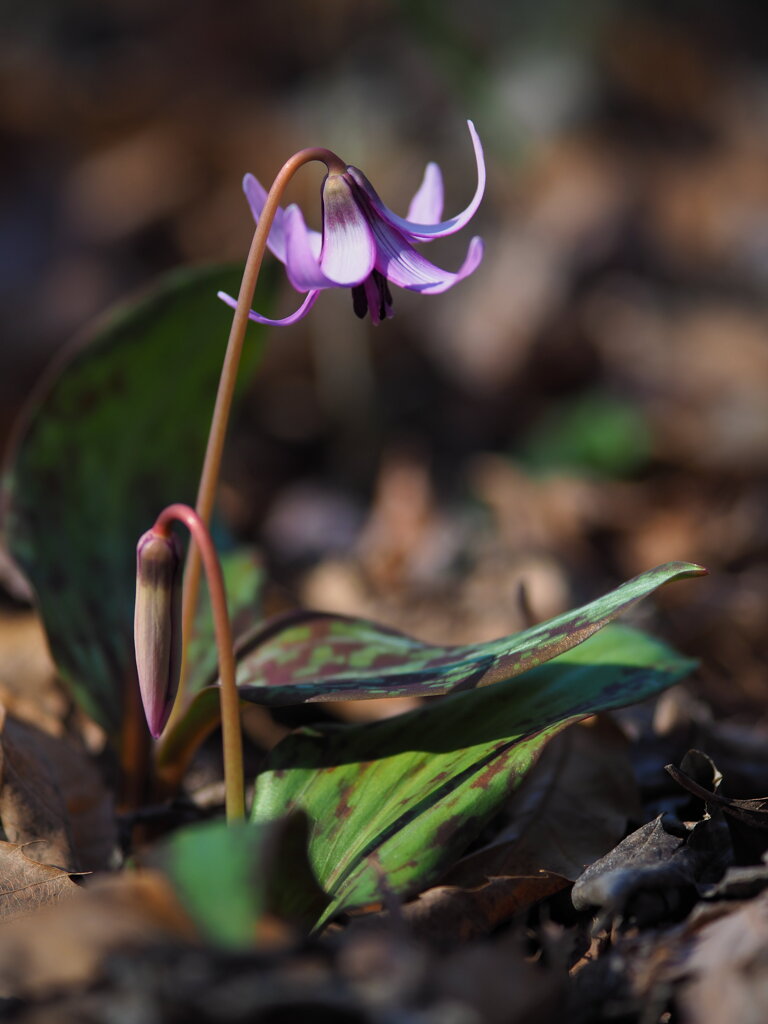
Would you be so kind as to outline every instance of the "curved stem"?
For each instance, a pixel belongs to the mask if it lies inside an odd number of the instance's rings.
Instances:
[[[222,369],[196,500],[197,515],[206,527],[210,524],[219,476],[223,451],[249,313],[268,238],[281,198],[289,181],[300,167],[311,161],[322,161],[333,173],[342,173],[346,166],[332,151],[319,147],[302,150],[290,158],[283,166],[272,184],[254,234],[245,266]],[[186,698],[186,647],[192,632],[199,590],[201,563],[197,543],[192,543],[189,549],[185,571],[182,602],[182,664],[180,685],[171,719],[175,719],[183,708]]]
[[[228,614],[222,573],[216,552],[205,524],[197,513],[188,506],[176,502],[162,511],[153,528],[159,535],[169,535],[171,523],[175,520],[187,526],[204,565],[209,588],[219,662],[221,715],[227,821],[243,820],[245,813],[243,755],[239,700],[235,677],[235,664],[232,632]]]

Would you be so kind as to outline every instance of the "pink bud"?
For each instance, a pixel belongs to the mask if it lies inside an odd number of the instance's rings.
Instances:
[[[149,529],[140,539],[137,545],[137,574],[134,631],[135,649],[140,691],[146,718],[152,736],[156,738],[160,735],[169,717],[178,688],[181,660],[181,554],[179,544],[172,534],[165,535]]]

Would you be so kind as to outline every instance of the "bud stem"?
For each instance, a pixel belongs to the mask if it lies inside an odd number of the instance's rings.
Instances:
[[[346,167],[338,156],[325,148],[309,148],[296,153],[283,166],[273,182],[254,234],[245,266],[222,369],[196,501],[196,513],[206,528],[210,523],[218,481],[224,445],[248,319],[269,233],[285,188],[298,169],[308,162],[317,161],[324,162],[330,171],[342,172]],[[180,684],[171,721],[175,720],[183,710],[186,699],[186,648],[192,632],[199,590],[201,563],[197,543],[192,543],[189,548],[184,577],[182,607],[182,663]]]
[[[245,812],[243,754],[239,699],[235,677],[235,664],[232,635],[221,568],[216,552],[206,525],[198,514],[188,506],[176,502],[162,511],[152,530],[162,536],[169,536],[172,521],[181,522],[189,529],[195,549],[199,552],[207,577],[213,616],[219,663],[221,717],[225,786],[226,817],[229,822],[243,820]]]

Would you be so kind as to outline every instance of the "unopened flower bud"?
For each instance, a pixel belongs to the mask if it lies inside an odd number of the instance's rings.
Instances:
[[[178,688],[181,658],[181,554],[178,542],[172,535],[164,535],[149,529],[140,539],[137,546],[137,574],[134,631],[135,649],[140,691],[146,718],[152,736],[156,738],[160,735],[169,717]]]

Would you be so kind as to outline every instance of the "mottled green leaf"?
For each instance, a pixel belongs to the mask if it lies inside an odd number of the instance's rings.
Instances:
[[[593,602],[515,635],[484,643],[457,647],[428,645],[399,632],[365,620],[321,612],[299,611],[274,618],[239,639],[236,645],[238,687],[244,700],[273,706],[341,699],[364,699],[410,695],[432,696],[488,686],[509,679],[554,657],[580,643],[664,583],[706,572],[697,565],[675,562],[648,571]],[[158,769],[175,776],[173,764],[184,765],[202,738],[215,726],[219,714],[218,687],[201,687],[184,714],[166,733],[158,750]]]
[[[135,685],[132,639],[136,541],[168,502],[193,500],[232,313],[215,297],[218,288],[237,292],[239,271],[215,267],[171,273],[144,296],[102,319],[85,344],[67,352],[34,395],[17,430],[16,444],[5,485],[7,544],[34,587],[54,658],[80,704],[112,733],[120,727],[123,685]],[[242,382],[259,357],[253,336],[245,345]]]
[[[332,901],[322,921],[343,910],[378,902],[387,891],[406,896],[435,880],[463,851],[522,778],[547,740],[565,726],[590,714],[642,700],[666,688],[690,671],[694,663],[657,641],[629,627],[613,625],[552,661],[498,685],[453,695],[409,713],[375,723],[302,729],[283,740],[269,755],[264,773],[257,778],[252,821],[266,822],[293,810],[304,810],[310,819],[310,862],[319,881]]]
[[[259,926],[267,914],[273,914],[292,924],[307,930],[328,903],[311,871],[307,857],[307,820],[302,814],[295,815],[255,826],[244,823],[228,824],[220,819],[177,830],[152,858],[169,877],[181,901],[205,938],[216,944],[231,948],[248,948],[257,939]]]
[[[237,640],[238,686],[244,700],[275,706],[340,699],[364,699],[410,695],[430,696],[482,687],[508,679],[550,659],[580,643],[664,583],[706,572],[697,565],[675,562],[648,571],[593,602],[516,635],[481,644],[452,647],[428,645],[399,632],[362,619],[320,612],[298,611],[274,618]],[[184,714],[166,733],[158,750],[158,768],[167,773],[175,762],[186,763],[197,744],[217,723],[219,711],[217,686],[202,687]]]
[[[255,549],[242,547],[222,554],[220,559],[233,635],[237,637],[252,630],[255,623],[262,619],[261,601],[265,578],[262,564]],[[209,603],[203,600],[199,607],[195,625],[195,631],[187,651],[188,692],[193,693],[202,687],[217,673],[218,659],[213,618]]]
[[[237,680],[242,698],[261,704],[282,705],[325,700],[381,698],[410,695],[429,696],[484,687],[510,678],[549,660],[579,644],[663,584],[677,579],[704,574],[706,570],[689,563],[671,562],[644,573],[597,600],[517,634],[489,642],[460,646],[439,646],[423,643],[399,632],[362,619],[311,611],[295,612],[273,620],[239,642]]]

